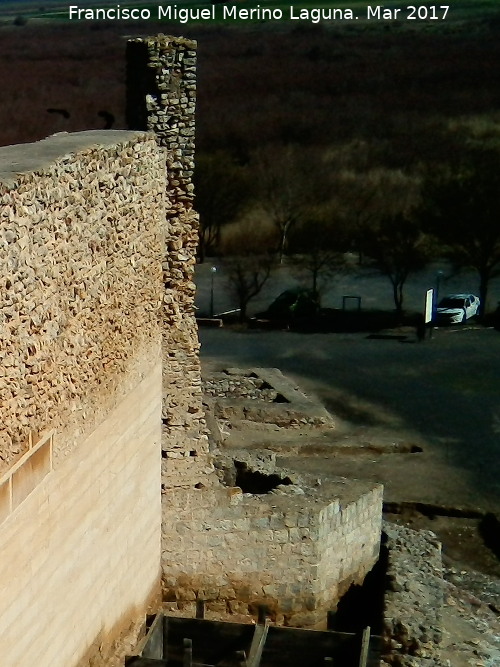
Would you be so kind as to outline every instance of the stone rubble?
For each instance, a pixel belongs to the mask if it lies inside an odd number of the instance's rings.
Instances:
[[[434,534],[429,531],[414,531],[404,526],[384,522],[383,529],[387,537],[388,563],[384,621],[385,655],[386,662],[401,667],[416,665],[439,664],[442,635],[443,588],[441,546]]]
[[[203,388],[206,402],[217,421],[216,431],[221,432],[240,422],[253,422],[257,424],[272,424],[284,428],[299,429],[305,426],[315,428],[332,428],[334,424],[332,417],[321,404],[312,400],[277,369],[261,368],[247,370],[228,368],[221,372],[214,371],[203,378]]]
[[[496,606],[491,600],[496,600],[500,587],[500,581],[471,570],[457,570],[451,567],[443,568],[440,547],[435,535],[429,531],[418,531],[385,521],[383,525],[389,556],[388,579],[385,608],[384,649],[382,665],[393,665],[397,667],[498,667],[500,663],[500,615]]]
[[[500,615],[496,606],[491,600],[497,598],[500,581],[477,572],[466,570],[457,571],[448,567],[445,572],[446,579],[444,583],[444,635],[443,664],[447,667],[470,667],[498,667],[500,663]]]
[[[274,402],[278,396],[278,392],[259,377],[247,376],[242,375],[238,377],[228,376],[224,373],[218,373],[209,378],[205,378],[202,386],[204,394],[214,397],[237,398],[246,398],[271,402]]]

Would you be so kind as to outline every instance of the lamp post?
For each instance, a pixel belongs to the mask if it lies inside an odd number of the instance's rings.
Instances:
[[[439,302],[439,296],[440,284],[443,277],[444,273],[442,270],[438,270],[436,274],[436,287],[435,292],[434,307],[434,311],[433,315],[435,320],[436,310],[437,306]]]
[[[217,271],[217,267],[213,266],[212,266],[210,270],[211,274],[211,281],[210,302],[210,317],[213,318],[214,316],[214,278]]]

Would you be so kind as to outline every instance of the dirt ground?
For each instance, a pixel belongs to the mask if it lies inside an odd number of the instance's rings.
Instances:
[[[221,423],[225,448],[266,449],[275,452],[278,465],[308,473],[370,480],[384,484],[386,518],[413,528],[433,531],[442,543],[445,584],[443,619],[444,626],[442,664],[451,667],[498,667],[500,661],[500,526],[490,504],[471,487],[469,475],[448,455],[447,448],[433,448],[417,430],[404,427],[400,421],[392,419],[374,404],[339,392],[329,391],[329,408],[334,418],[334,427],[313,427],[300,421],[288,427],[241,421]],[[222,368],[220,361],[204,359],[204,376]]]
[[[364,428],[343,422],[334,429],[288,429],[269,424],[261,425],[258,429],[233,426],[226,446],[256,449],[264,448],[275,451],[278,465],[313,474],[329,474],[346,478],[365,479],[383,484],[386,507],[397,511],[388,511],[385,517],[396,522],[401,522],[413,528],[431,530],[436,533],[442,543],[445,560],[456,568],[470,567],[486,574],[500,577],[500,562],[497,551],[499,545],[495,539],[496,524],[485,526],[485,509],[478,505],[475,495],[471,493],[461,472],[437,455],[423,450],[424,442],[410,434],[384,429]]]
[[[243,367],[277,367],[309,396],[318,399],[335,419],[335,429],[309,431],[298,424],[294,431],[268,428],[245,436],[248,446],[273,448],[288,466],[296,465],[311,472],[321,468],[339,476],[370,479],[384,484],[386,503],[423,503],[462,511],[464,518],[488,512],[500,515],[500,460],[498,456],[500,412],[500,335],[492,330],[460,330],[436,331],[433,340],[420,344],[409,338],[406,344],[388,340],[372,340],[361,334],[301,335],[278,332],[234,332],[222,330],[201,330],[202,364],[207,373],[211,368],[233,366]],[[480,542],[453,528],[443,533],[444,550],[456,559],[476,557],[476,549],[484,551]],[[418,518],[431,529],[441,528],[432,516]],[[493,565],[489,552],[485,551],[483,568],[490,572]]]

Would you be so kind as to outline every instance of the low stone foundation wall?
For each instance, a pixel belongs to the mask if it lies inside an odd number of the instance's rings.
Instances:
[[[180,609],[185,616],[194,613],[196,599],[204,599],[208,610],[220,613],[254,615],[259,604],[266,605],[273,620],[280,624],[309,627],[325,620],[325,610],[334,608],[340,596],[351,583],[360,583],[378,558],[381,520],[382,488],[365,483],[295,478],[293,484],[280,485],[269,494],[249,494],[236,487],[166,491],[164,495],[163,551],[164,597],[169,611]]]
[[[242,419],[262,423],[269,423],[284,427],[301,424],[309,426],[334,426],[334,420],[324,406],[308,397],[288,378],[277,368],[254,368],[246,370],[235,368],[228,368],[204,380],[204,393],[213,399],[213,414],[217,419],[233,421]]]

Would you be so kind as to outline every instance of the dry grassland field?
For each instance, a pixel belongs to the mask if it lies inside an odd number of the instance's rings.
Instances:
[[[326,21],[316,24],[306,21],[243,22],[222,26],[209,21],[190,24],[147,21],[79,21],[39,19],[39,8],[22,3],[0,3],[0,72],[2,92],[0,135],[1,145],[38,139],[56,131],[103,127],[105,121],[97,114],[104,109],[115,116],[114,127],[124,127],[125,36],[161,31],[199,39],[198,154],[224,150],[243,159],[252,149],[281,141],[326,151],[349,151],[355,141],[368,145],[362,159],[374,164],[409,169],[417,163],[435,158],[442,148],[436,140],[436,132],[451,123],[484,126],[498,121],[500,58],[500,13],[489,15],[494,3],[455,3],[445,21],[381,21],[374,24]],[[69,116],[46,112],[49,108],[66,110]],[[16,17],[27,16],[25,25],[13,25]],[[466,22],[460,18],[472,14]]]

